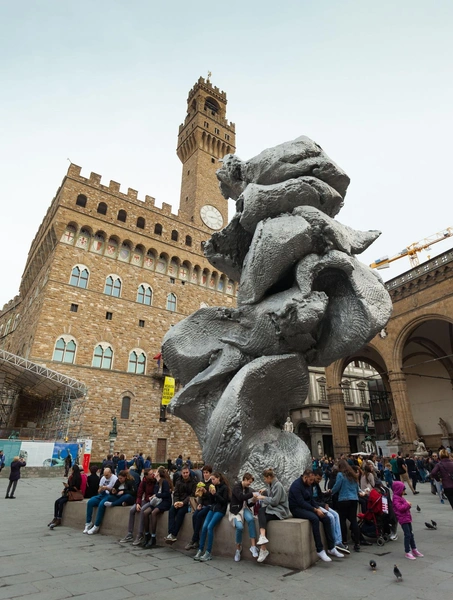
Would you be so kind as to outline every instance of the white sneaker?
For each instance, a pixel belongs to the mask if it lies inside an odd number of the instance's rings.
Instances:
[[[257,540],[257,545],[261,545],[266,544],[270,541],[265,537],[266,536],[260,535],[258,542]]]
[[[238,548],[235,553],[235,554],[234,558],[235,562],[239,562],[241,559],[241,552]]]
[[[258,548],[255,546],[251,546],[250,549],[250,551],[252,555],[254,558],[258,558],[259,554]]]
[[[113,503],[111,502],[105,502],[104,505],[106,507],[111,507]]]
[[[328,549],[328,554],[332,555],[339,558],[344,558],[344,555],[341,553],[334,547],[333,549],[329,550]]]
[[[85,529],[83,531],[84,534],[87,534],[90,528],[91,529],[93,527],[93,523],[89,522],[91,523],[86,523],[85,525]]]
[[[323,549],[321,552],[317,552],[318,557],[323,561],[326,562],[332,562],[332,559],[328,557],[325,551]]]
[[[269,551],[267,550],[260,549],[259,554],[257,561],[261,563],[265,561],[269,554]]]
[[[99,526],[93,526],[92,528],[87,531],[88,535],[90,535],[97,534],[100,528]]]

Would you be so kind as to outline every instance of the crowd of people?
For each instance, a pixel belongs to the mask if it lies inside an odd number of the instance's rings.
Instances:
[[[92,535],[99,532],[106,511],[118,506],[130,506],[128,530],[119,542],[150,549],[157,545],[157,525],[160,517],[168,511],[168,531],[164,541],[170,545],[177,541],[179,532],[189,512],[194,533],[184,549],[196,551],[194,560],[204,562],[211,560],[216,527],[226,515],[235,531],[235,562],[241,561],[244,528],[248,528],[251,555],[262,563],[269,555],[269,522],[292,516],[310,521],[317,554],[322,561],[331,562],[331,556],[342,558],[351,552],[348,541],[350,535],[353,551],[360,552],[361,546],[373,543],[361,523],[370,509],[370,502],[379,497],[386,508],[388,537],[396,541],[398,522],[403,530],[405,555],[410,561],[423,556],[416,546],[411,523],[411,504],[404,497],[407,488],[416,496],[418,485],[430,482],[434,493],[443,505],[447,499],[453,509],[453,463],[449,450],[443,448],[424,457],[399,453],[388,458],[375,455],[342,455],[335,461],[329,457],[313,458],[311,465],[286,490],[278,479],[277,473],[270,467],[261,474],[264,485],[254,489],[254,476],[246,471],[231,489],[229,479],[209,465],[199,468],[181,455],[174,461],[168,460],[167,467],[152,468],[151,457],[138,453],[128,460],[124,454],[107,455],[101,466],[92,465],[88,476],[74,463],[61,495],[55,502],[53,520],[47,525],[53,529],[61,524],[65,504],[69,501],[87,498],[84,534]],[[27,464],[16,456],[12,461],[6,498],[14,498],[21,470]],[[139,531],[134,539],[133,533],[136,518]],[[325,532],[326,548],[322,541],[321,526]],[[93,522],[94,507],[98,509]]]

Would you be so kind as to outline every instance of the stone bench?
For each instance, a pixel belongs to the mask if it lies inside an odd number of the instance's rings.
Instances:
[[[270,554],[266,563],[291,569],[304,570],[308,568],[318,560],[314,543],[312,531],[309,521],[295,518],[291,518],[281,521],[272,521],[268,523],[269,550]],[[127,532],[130,507],[113,507],[106,510],[100,533],[118,538],[125,536]],[[226,516],[215,529],[213,554],[233,559],[235,551],[235,530]],[[62,525],[83,531],[86,515],[86,500],[79,502],[68,502],[64,509]],[[172,546],[182,551],[186,544],[191,540],[193,532],[192,523],[192,513],[188,513],[179,532],[177,541]],[[167,535],[168,519],[168,511],[158,519],[157,536],[158,545],[164,545],[164,539]],[[250,544],[247,527],[244,527],[242,560],[255,560],[249,551]],[[139,520],[136,516],[134,535],[136,536]],[[256,519],[257,534],[258,524]]]

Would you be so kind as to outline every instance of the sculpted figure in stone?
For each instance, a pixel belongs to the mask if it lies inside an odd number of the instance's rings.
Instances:
[[[440,418],[439,419],[438,424],[442,431],[442,437],[447,438],[449,437],[448,427],[447,424],[444,419]]]
[[[288,416],[286,421],[284,424],[283,430],[287,432],[293,433],[294,431],[294,425],[291,420],[291,417]]]
[[[399,442],[399,427],[396,418],[392,416],[391,421],[390,440],[394,442]]]
[[[285,430],[285,417],[291,409],[299,406],[309,390],[308,365],[324,366],[361,348],[385,327],[391,313],[390,297],[377,273],[356,259],[381,233],[376,231],[357,231],[336,221],[335,217],[343,205],[349,179],[345,172],[332,161],[317,143],[304,136],[267,150],[245,162],[234,155],[227,155],[217,175],[223,195],[236,201],[236,213],[230,223],[205,244],[205,255],[214,267],[239,283],[237,307],[209,307],[200,309],[173,327],[164,337],[163,352],[165,363],[184,386],[173,398],[170,409],[193,426],[202,447],[204,460],[233,477],[247,470],[255,475],[272,464],[283,484],[288,484],[310,464],[310,452],[298,436]]]
[[[422,441],[418,440],[414,440],[413,445],[414,443],[415,449],[414,455],[419,456],[426,456],[430,453],[427,452],[425,444]]]

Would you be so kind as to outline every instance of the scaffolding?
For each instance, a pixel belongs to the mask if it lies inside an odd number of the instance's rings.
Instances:
[[[62,440],[75,441],[83,436],[82,426],[83,422],[82,418],[85,409],[87,389],[81,382],[15,355],[0,349],[0,438],[15,437],[22,439],[34,439],[54,441]]]

